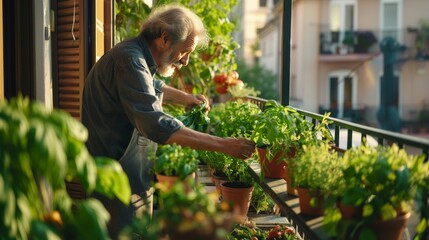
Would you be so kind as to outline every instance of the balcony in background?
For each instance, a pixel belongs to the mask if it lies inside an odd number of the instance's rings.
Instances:
[[[370,59],[375,55],[379,54],[378,40],[376,37],[376,33],[368,30],[359,30],[357,31],[351,31],[341,32],[337,31],[321,32],[320,35],[320,48],[319,61],[324,62],[361,62]]]

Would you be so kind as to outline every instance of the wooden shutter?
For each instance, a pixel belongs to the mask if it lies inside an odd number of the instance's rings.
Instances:
[[[55,34],[56,41],[53,45],[53,83],[54,107],[64,110],[80,121],[81,115],[81,99],[85,76],[85,44],[84,5],[84,0],[58,0],[54,9],[56,9],[55,14],[56,23]]]
[[[85,63],[86,59],[85,55],[86,43],[85,39],[84,8],[84,0],[53,0],[52,5],[55,22],[52,37],[52,42],[53,96],[54,107],[65,111],[69,113],[79,121],[81,117],[81,113],[82,94],[85,78]],[[66,182],[67,190],[70,196],[75,199],[82,199],[86,197],[86,193],[82,185],[77,181]]]

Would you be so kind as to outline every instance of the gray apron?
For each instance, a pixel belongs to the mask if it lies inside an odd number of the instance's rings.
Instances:
[[[116,198],[112,200],[107,200],[107,205],[105,205],[111,216],[108,226],[109,234],[113,239],[117,239],[118,235],[123,228],[130,225],[134,217],[140,217],[145,213],[152,217],[153,209],[153,195],[154,189],[151,187],[154,181],[153,165],[154,163],[148,157],[150,153],[156,151],[158,144],[142,136],[135,128],[134,130],[131,139],[123,155],[119,160],[120,163],[129,180],[132,195],[130,201],[130,206],[126,206]],[[157,90],[156,90],[158,98],[162,101],[163,93]]]
[[[153,190],[151,186],[154,180],[153,167],[153,161],[149,160],[148,157],[150,153],[156,151],[157,147],[156,143],[140,135],[135,128],[130,142],[124,154],[119,161],[123,169],[128,176],[132,194],[131,199],[131,205],[134,209],[136,214],[141,213],[146,209],[146,205],[151,204],[147,207],[151,215],[152,212],[152,201],[151,201]]]

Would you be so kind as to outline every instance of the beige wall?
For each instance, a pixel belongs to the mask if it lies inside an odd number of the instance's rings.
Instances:
[[[320,90],[319,81],[315,81],[318,77],[318,48],[320,26],[319,21],[320,18],[319,13],[320,5],[319,1],[296,1],[294,5],[293,14],[293,37],[292,62],[297,61],[292,64],[293,69],[291,69],[292,74],[296,74],[296,84],[295,91],[300,103],[297,107],[316,112],[318,107]]]
[[[252,47],[257,41],[258,36],[257,33],[258,28],[262,28],[266,24],[267,20],[268,10],[266,7],[259,7],[259,1],[249,1],[243,0],[243,18],[241,19],[242,23],[241,24],[243,36],[243,40],[241,48],[242,48],[243,56],[242,54],[243,59],[248,66],[254,64],[254,56],[255,58],[254,50],[252,50]]]

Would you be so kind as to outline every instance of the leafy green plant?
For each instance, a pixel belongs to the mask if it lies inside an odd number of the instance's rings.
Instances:
[[[257,147],[266,147],[269,161],[277,154],[287,154],[292,151],[297,151],[297,155],[301,151],[302,146],[315,144],[319,141],[320,136],[325,139],[332,139],[328,127],[327,128],[329,112],[325,114],[323,119],[316,125],[308,121],[291,106],[282,106],[273,100],[269,100],[265,105],[265,109],[262,113],[255,116],[254,123],[254,129],[251,138],[256,143]],[[279,159],[283,159],[282,155]]]
[[[371,225],[375,220],[380,219],[384,221],[395,218],[400,214],[410,212],[414,202],[420,198],[421,189],[425,187],[428,176],[429,165],[424,160],[424,155],[416,156],[408,155],[405,150],[401,149],[396,145],[372,147],[364,145],[347,150],[344,154],[341,160],[343,163],[342,168],[343,178],[332,187],[338,190],[334,192],[333,197],[350,206],[359,206],[362,210],[360,215],[350,221],[341,221],[341,215],[336,211],[331,211],[325,220],[325,224],[336,234],[340,236],[347,236],[355,233],[364,232],[374,239],[376,239],[371,230]]]
[[[123,40],[128,38],[137,36],[139,34],[141,25],[143,21],[151,12],[151,8],[146,4],[144,0],[115,0],[115,42],[117,43]]]
[[[157,240],[166,235],[169,235],[169,239],[185,239],[190,237],[193,239],[225,239],[233,225],[235,223],[232,208],[227,202],[222,202],[218,203],[219,195],[217,192],[207,192],[202,185],[195,185],[192,192],[186,191],[186,185],[181,182],[176,182],[171,189],[167,189],[166,186],[160,183],[155,184],[155,188],[159,190],[159,200],[160,208],[154,214],[152,218],[148,216],[141,219],[136,219],[132,226],[133,231],[142,239],[151,240]]]
[[[200,132],[206,132],[210,122],[210,118],[207,115],[207,113],[205,108],[205,104],[204,102],[192,108],[191,109],[182,115],[178,116],[177,115],[177,119],[181,121],[185,126]]]
[[[46,239],[103,239],[108,238],[106,224],[109,218],[109,214],[100,202],[93,198],[88,198],[78,201],[71,199],[66,190],[66,181],[75,180],[80,182],[88,194],[96,191],[109,197],[115,196],[123,202],[128,205],[131,192],[127,177],[118,162],[112,159],[99,157],[93,158],[88,152],[84,144],[88,136],[86,128],[79,122],[63,111],[55,109],[49,110],[41,104],[20,96],[9,101],[5,100],[0,103],[0,156],[2,160],[0,164],[0,189],[2,193],[0,199],[0,214],[3,219],[0,223],[0,230],[3,239]]]
[[[159,145],[158,149],[155,154],[153,151],[150,155],[150,159],[154,162],[154,172],[160,174],[170,176],[177,176],[181,179],[185,179],[189,175],[197,170],[199,161],[197,151],[192,149],[188,147],[182,147],[174,143],[173,144]]]
[[[312,190],[320,190],[324,195],[329,193],[335,188],[333,188],[342,177],[341,167],[341,163],[338,159],[338,153],[331,149],[331,146],[325,141],[320,141],[316,144],[312,145],[304,145],[302,153],[295,157],[289,163],[290,170],[292,181],[292,185],[299,187],[303,187]]]
[[[276,225],[268,230],[264,230],[257,227],[251,227],[243,225],[236,224],[234,228],[228,236],[228,240],[254,239],[280,240],[294,240],[299,239],[294,228],[292,226],[284,225]]]
[[[223,137],[242,137],[249,138],[252,134],[255,124],[253,120],[255,115],[259,115],[261,111],[258,106],[250,102],[244,102],[240,100],[235,101],[230,101],[226,103],[221,106],[219,111],[215,111],[209,115],[212,119],[213,117],[212,131],[215,135]]]
[[[275,203],[269,195],[264,191],[260,185],[256,184],[255,183],[254,188],[254,189],[252,193],[251,201],[250,205],[254,208],[257,214],[261,213],[259,212],[273,213],[273,208],[274,210]]]

